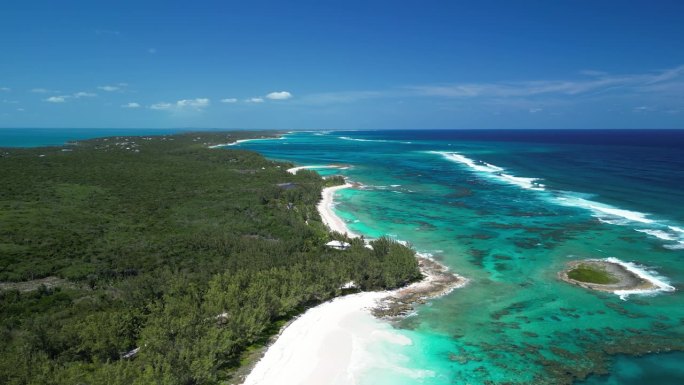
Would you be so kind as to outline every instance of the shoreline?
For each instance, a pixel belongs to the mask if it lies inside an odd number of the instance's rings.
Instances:
[[[230,146],[234,146],[243,143],[251,141],[264,140],[282,140],[286,138],[283,135],[276,137],[266,137],[258,138],[240,139],[233,141],[235,142],[217,144],[208,146],[208,148],[212,149]]]
[[[417,253],[416,255],[423,278],[406,286],[390,291],[386,297],[380,299],[371,311],[375,317],[381,319],[394,320],[406,317],[414,312],[414,307],[418,304],[423,304],[430,300],[444,296],[456,289],[464,287],[470,280],[452,272],[446,266],[423,254]]]
[[[286,170],[288,173],[295,174],[300,170],[311,169],[327,169],[344,168],[344,166],[332,165],[310,165],[306,166],[299,166],[291,168]]]
[[[395,290],[364,292],[338,297],[309,309],[284,327],[243,381],[242,385],[258,385],[288,382],[300,385],[341,384],[356,384],[356,377],[367,368],[388,366],[388,357],[373,355],[369,350],[370,345],[381,343],[400,346],[411,345],[412,341],[391,326],[388,320],[404,317],[413,312],[413,306],[444,295],[466,284],[468,280],[449,271],[447,267],[425,255],[416,254],[423,279]],[[344,221],[333,212],[334,194],[339,190],[352,187],[351,182],[343,185],[324,188],[317,208],[324,224],[332,231],[337,231],[355,239],[359,235],[351,232]],[[415,376],[431,375],[421,370],[416,370]]]
[[[360,236],[349,230],[346,224],[340,217],[336,215],[333,209],[335,193],[340,190],[352,187],[353,185],[349,183],[344,183],[346,184],[331,187],[327,187],[322,190],[322,198],[316,207],[324,224],[332,231],[344,234],[351,238],[356,238]]]

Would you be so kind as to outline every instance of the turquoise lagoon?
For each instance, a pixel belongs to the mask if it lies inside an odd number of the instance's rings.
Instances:
[[[336,210],[352,231],[371,237],[387,235],[410,242],[417,251],[428,253],[471,281],[467,286],[417,308],[417,313],[394,324],[395,330],[414,341],[408,346],[373,346],[373,353],[384,357],[386,365],[365,371],[361,384],[615,384],[628,383],[683,384],[684,333],[684,298],[681,291],[684,280],[684,154],[684,131],[421,131],[293,132],[284,140],[266,140],[241,143],[240,148],[255,150],[270,158],[300,164],[338,164],[352,166],[344,169],[320,169],[322,175],[341,174],[362,186],[338,192]],[[662,291],[624,296],[588,291],[557,280],[557,273],[568,261],[583,258],[618,258],[662,282]]]

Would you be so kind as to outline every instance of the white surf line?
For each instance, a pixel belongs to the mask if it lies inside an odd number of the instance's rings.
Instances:
[[[666,232],[661,230],[651,229],[635,229],[635,231],[647,234],[656,238],[666,241],[675,241],[678,239],[677,238],[670,234]]]
[[[623,209],[579,197],[577,193],[567,192],[560,191],[562,195],[553,197],[553,201],[558,204],[566,206],[582,208],[590,211],[594,217],[601,222],[613,225],[630,226],[636,231],[658,239],[664,242],[676,242],[661,245],[665,248],[673,250],[677,250],[684,249],[684,233],[680,227],[669,225],[669,220],[651,219],[651,214]]]
[[[429,153],[441,155],[447,160],[463,164],[469,167],[473,170],[483,173],[488,176],[497,180],[518,186],[528,190],[545,191],[544,184],[539,183],[540,178],[521,177],[515,176],[504,172],[505,169],[482,161],[476,161],[456,152],[438,151],[429,151]]]
[[[339,139],[351,141],[366,142],[371,142],[390,143],[411,144],[413,143],[409,141],[384,140],[386,139],[371,139],[353,138],[346,136],[341,136],[337,138]]]
[[[385,143],[388,142],[392,142],[388,140],[376,139],[369,139],[353,138],[345,136],[340,136],[339,139],[352,141],[367,142],[381,142]]]
[[[338,168],[342,168],[342,166],[330,165],[310,165],[306,166],[300,166],[291,168],[286,170],[288,172],[292,174],[296,174],[299,170],[308,169],[321,169]]]
[[[244,139],[240,139],[233,142],[220,144],[212,145],[208,147],[213,149],[216,148],[231,146],[234,146],[239,144],[251,141],[266,140],[282,140],[286,139],[284,135],[279,137],[259,138]]]
[[[619,290],[612,291],[613,293],[619,296],[621,300],[626,300],[629,295],[640,294],[647,295],[659,292],[674,292],[676,289],[667,282],[666,282],[665,278],[655,275],[655,273],[650,272],[644,267],[631,262],[625,262],[617,258],[610,257],[603,260],[608,262],[618,264],[642,279],[654,285],[654,289]]]
[[[482,161],[476,161],[456,152],[440,151],[428,151],[434,154],[442,155],[445,159],[468,166],[471,170],[507,183],[514,184],[526,189],[540,191],[545,191],[550,195],[544,195],[555,203],[564,206],[580,208],[590,211],[600,222],[616,225],[634,225],[638,223],[655,227],[650,229],[635,229],[635,230],[666,241],[678,243],[663,245],[669,249],[684,249],[684,229],[674,226],[667,226],[667,221],[651,219],[650,214],[618,208],[607,204],[585,199],[586,194],[577,193],[569,191],[557,191],[547,190],[543,184],[539,183],[539,178],[518,177],[505,173],[505,169]]]
[[[589,210],[595,214],[594,216],[603,222],[618,225],[623,225],[628,224],[624,221],[637,222],[644,224],[651,224],[656,222],[652,219],[648,218],[649,214],[617,208],[609,205],[589,200],[576,196],[576,193],[561,191],[562,195],[555,197],[555,202],[565,206],[577,207]]]
[[[673,250],[680,250],[684,249],[684,231],[681,227],[675,226],[668,226],[668,229],[674,234],[676,234],[677,238],[677,243],[675,244],[665,245],[666,248]]]

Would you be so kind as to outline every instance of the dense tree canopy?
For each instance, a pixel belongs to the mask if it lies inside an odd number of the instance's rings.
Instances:
[[[353,280],[364,290],[397,287],[420,277],[413,251],[389,239],[376,240],[372,251],[359,239],[348,240],[353,246],[347,251],[330,250],[323,245],[332,238],[345,239],[343,234],[328,234],[315,208],[323,186],[342,182],[340,178],[324,180],[314,172],[303,170],[293,176],[285,171],[291,165],[267,160],[255,153],[231,149],[212,149],[207,146],[261,135],[260,133],[198,133],[153,137],[114,137],[85,141],[62,147],[23,149],[0,149],[0,329],[0,384],[211,384],[230,380],[236,368],[244,364],[245,352],[261,344],[286,320],[309,306],[341,294],[341,285]],[[136,355],[124,355],[140,347]]]

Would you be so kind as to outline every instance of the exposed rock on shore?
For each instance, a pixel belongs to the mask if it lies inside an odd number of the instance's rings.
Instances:
[[[396,318],[403,317],[409,314],[413,311],[415,305],[424,303],[431,299],[445,295],[455,289],[463,286],[467,283],[467,279],[449,271],[447,267],[431,259],[421,256],[417,256],[420,269],[424,277],[421,281],[416,282],[410,285],[394,291],[388,296],[378,301],[378,306],[372,309],[372,314],[379,318]]]

